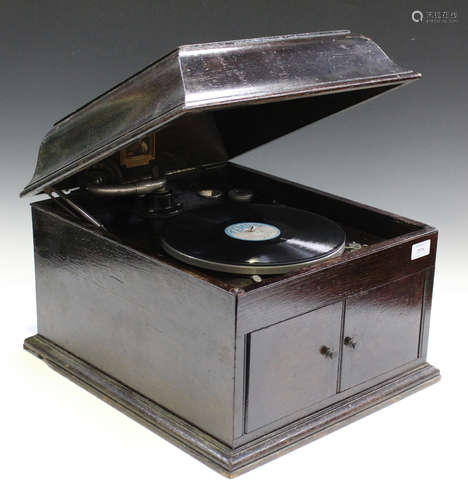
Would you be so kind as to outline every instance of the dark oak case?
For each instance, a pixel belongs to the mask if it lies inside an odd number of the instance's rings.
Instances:
[[[183,47],[57,124],[42,144],[35,176],[23,193],[38,193],[54,187],[76,188],[78,174],[147,133],[156,133],[156,149],[172,159],[163,169],[185,207],[193,207],[192,186],[214,185],[223,190],[238,186],[250,186],[261,203],[283,204],[315,212],[338,222],[346,231],[348,242],[358,242],[361,247],[288,274],[264,277],[260,280],[197,269],[165,255],[157,242],[158,221],[130,221],[121,200],[101,201],[75,190],[68,196],[106,224],[107,232],[74,217],[51,199],[32,204],[37,291],[38,335],[25,340],[25,348],[46,361],[53,368],[230,478],[329,432],[439,380],[439,371],[426,362],[437,231],[430,226],[237,165],[228,158],[323,117],[420,76],[397,67],[370,39],[344,31]],[[175,82],[183,80],[183,91]]]

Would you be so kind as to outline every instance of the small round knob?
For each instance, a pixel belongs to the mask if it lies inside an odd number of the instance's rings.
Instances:
[[[337,353],[331,349],[331,348],[323,345],[320,351],[322,355],[328,359],[334,359],[337,355]]]
[[[356,349],[358,345],[358,341],[356,338],[347,336],[347,337],[344,338],[344,344],[347,346],[351,347],[352,349]]]
[[[223,194],[220,190],[216,189],[206,188],[207,189],[203,189],[198,192],[198,195],[203,198],[213,200],[221,198]]]
[[[247,188],[233,188],[235,189],[231,189],[228,193],[228,197],[232,200],[238,202],[250,202],[252,199],[254,194],[252,190]]]

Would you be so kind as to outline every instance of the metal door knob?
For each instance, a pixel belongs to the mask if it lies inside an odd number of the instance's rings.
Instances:
[[[344,338],[344,344],[347,346],[351,347],[352,349],[356,349],[358,345],[358,341],[356,338],[347,336],[347,337]]]
[[[337,356],[337,352],[333,351],[330,347],[324,346],[323,345],[320,351],[323,356],[329,359],[333,359]]]

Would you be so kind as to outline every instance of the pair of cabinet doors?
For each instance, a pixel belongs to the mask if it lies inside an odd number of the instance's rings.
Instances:
[[[246,431],[250,432],[284,417],[322,402],[325,407],[327,399],[414,360],[418,357],[424,277],[422,273],[371,290],[249,334],[249,358],[248,370]]]

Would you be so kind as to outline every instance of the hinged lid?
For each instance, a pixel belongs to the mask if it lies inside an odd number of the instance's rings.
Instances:
[[[173,156],[182,155],[185,162],[193,166],[214,163],[226,160],[331,114],[370,98],[379,93],[417,78],[419,74],[399,67],[369,38],[344,30],[182,46],[65,118],[54,125],[41,144],[34,176],[21,194],[36,193],[67,178],[125,147],[152,132],[156,132],[156,158],[161,148]]]

